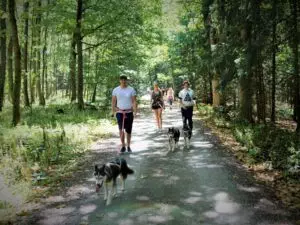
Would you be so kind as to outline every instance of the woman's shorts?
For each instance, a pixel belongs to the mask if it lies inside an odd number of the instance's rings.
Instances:
[[[125,133],[131,134],[132,130],[133,120],[134,119],[133,114],[132,112],[125,114],[124,129],[127,132]],[[119,128],[119,130],[122,130],[123,124],[123,113],[117,113],[116,116]]]
[[[152,109],[155,110],[160,109],[162,107],[154,105],[153,104]]]

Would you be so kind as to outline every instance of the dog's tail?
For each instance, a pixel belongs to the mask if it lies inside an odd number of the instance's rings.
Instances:
[[[126,160],[122,159],[120,161],[120,165],[122,173],[123,174],[132,174],[135,172],[130,168],[128,166]]]

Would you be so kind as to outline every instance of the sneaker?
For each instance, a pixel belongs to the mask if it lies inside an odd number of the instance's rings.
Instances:
[[[124,146],[120,149],[120,153],[124,153],[126,150],[125,146]]]
[[[127,150],[129,153],[132,153],[132,151],[130,147],[128,145]]]

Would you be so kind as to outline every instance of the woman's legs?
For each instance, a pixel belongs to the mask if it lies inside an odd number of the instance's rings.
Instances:
[[[160,109],[154,109],[154,112],[157,125],[158,129],[160,127],[159,124],[159,115],[158,110]]]
[[[162,128],[162,108],[160,108],[157,110],[158,114],[158,126],[161,130]]]

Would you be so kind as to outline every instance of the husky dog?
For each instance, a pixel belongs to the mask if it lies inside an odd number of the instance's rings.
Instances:
[[[112,198],[116,196],[117,192],[117,185],[116,180],[119,174],[122,182],[122,191],[126,190],[125,189],[125,181],[128,175],[134,173],[134,171],[128,167],[127,163],[125,159],[115,159],[117,160],[107,163],[100,167],[97,165],[95,165],[95,169],[94,174],[96,181],[96,192],[99,192],[100,188],[104,185],[104,200],[106,201],[106,205],[107,205],[111,204]],[[108,189],[108,185],[112,180],[112,185],[109,191]]]
[[[190,147],[190,140],[192,135],[192,131],[186,123],[183,128],[184,144],[185,148],[189,149]]]
[[[169,149],[170,151],[174,151],[175,148],[178,147],[178,142],[180,137],[180,133],[179,129],[173,127],[168,129],[169,145]]]

